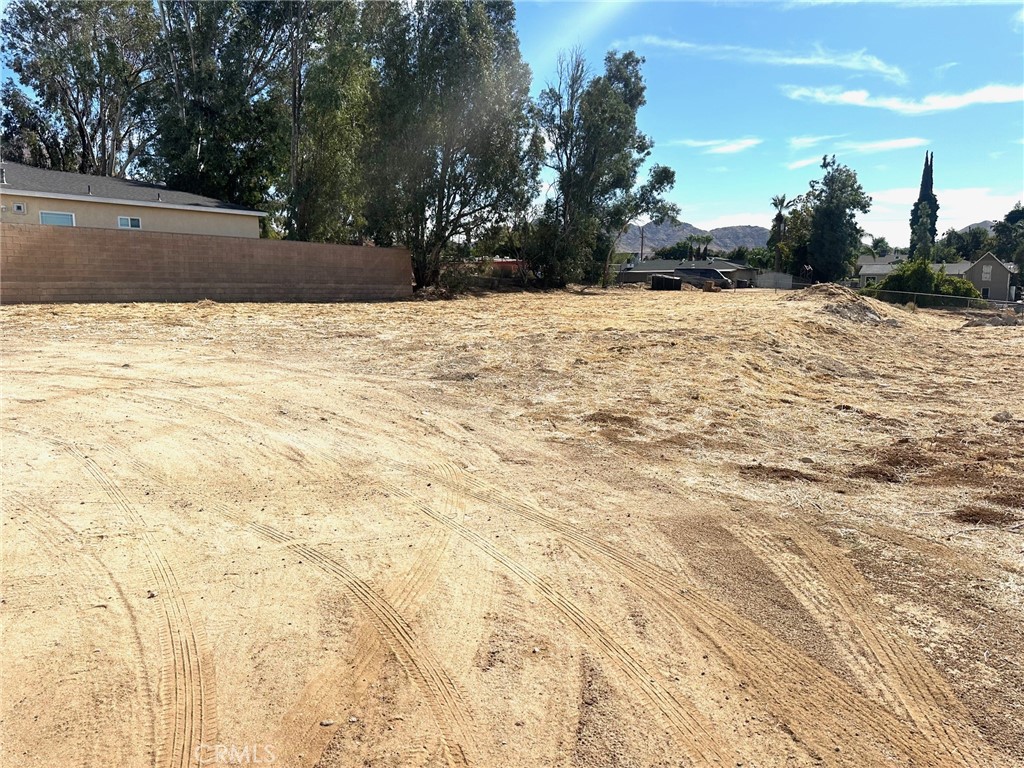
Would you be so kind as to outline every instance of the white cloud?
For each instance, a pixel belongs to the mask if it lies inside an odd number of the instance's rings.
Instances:
[[[796,161],[789,163],[786,167],[790,170],[795,170],[813,165],[820,164],[822,159],[820,155],[814,157]]]
[[[707,150],[707,154],[734,154],[754,147],[764,142],[763,140],[755,138],[749,138],[747,139],[741,139],[719,145]]]
[[[1003,194],[984,187],[958,188],[945,189],[937,187],[935,193],[939,203],[938,230],[940,234],[950,228],[960,229],[980,221],[1001,219],[1019,200],[1024,199],[1024,189],[1014,194]],[[862,228],[876,236],[884,236],[894,245],[906,246],[909,242],[909,224],[910,212],[919,193],[917,186],[868,191],[873,200],[871,212],[858,218]]]
[[[1013,16],[1013,22],[1015,31],[1020,31],[1024,26],[1024,8],[1022,8]]]
[[[854,106],[884,109],[906,115],[917,115],[954,110],[978,104],[1004,104],[1024,101],[1024,85],[1008,85],[992,84],[961,94],[931,94],[920,100],[911,100],[898,97],[874,97],[866,90],[853,90],[845,91],[838,87],[820,88],[797,86],[783,86],[783,93],[792,100],[816,102],[820,104]]]
[[[896,83],[906,83],[906,74],[898,67],[887,63],[863,49],[850,52],[834,52],[817,45],[809,52],[799,53],[725,44],[710,44],[696,43],[653,35],[631,37],[625,44],[632,46],[658,47],[684,53],[707,56],[715,59],[781,66],[796,66],[834,68],[878,74]]]
[[[844,142],[839,145],[839,149],[859,154],[871,154],[881,152],[925,146],[930,142],[926,139],[920,138],[901,138],[868,142]]]
[[[924,146],[929,143],[928,139],[913,137],[859,142],[850,141],[840,142],[833,147],[836,154],[851,154],[864,155]],[[821,154],[817,156],[798,160],[788,163],[786,167],[790,170],[794,170],[821,163]],[[820,137],[826,139],[832,137]]]
[[[704,140],[684,139],[665,142],[664,146],[682,146],[705,149],[704,154],[734,154],[761,144],[764,140],[757,138],[745,138],[732,140],[724,139]]]
[[[842,138],[843,135],[825,135],[823,136],[814,136],[794,137],[789,139],[789,145],[791,149],[796,150],[804,149],[816,146],[821,143],[833,139]]]
[[[706,147],[710,147],[726,143],[725,140],[703,140],[682,139],[666,142],[665,145],[670,146],[684,146],[697,148]]]

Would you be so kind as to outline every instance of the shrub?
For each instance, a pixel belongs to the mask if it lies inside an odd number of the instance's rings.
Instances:
[[[862,293],[892,303],[907,303],[907,294],[919,294],[911,299],[919,306],[965,306],[971,302],[957,299],[980,299],[981,295],[970,281],[963,278],[946,275],[943,266],[938,270],[933,270],[929,263],[921,259],[915,259],[898,265],[879,283],[863,290]]]

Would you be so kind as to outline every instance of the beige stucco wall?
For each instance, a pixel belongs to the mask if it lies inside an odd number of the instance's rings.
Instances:
[[[188,210],[142,206],[125,203],[112,203],[31,197],[9,192],[0,192],[0,205],[6,210],[0,210],[0,223],[40,225],[40,211],[71,213],[75,215],[75,227],[118,229],[118,216],[139,217],[142,231],[255,238],[260,236],[258,216],[200,210]],[[26,212],[20,215],[13,212],[14,202],[25,203]]]

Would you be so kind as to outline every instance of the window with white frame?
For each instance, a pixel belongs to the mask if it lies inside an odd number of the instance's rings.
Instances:
[[[75,227],[75,217],[74,213],[64,212],[40,211],[40,224],[46,225]]]
[[[983,264],[982,267],[982,282],[990,282],[992,279],[993,265],[989,264]]]
[[[118,228],[137,229],[141,229],[141,222],[140,218],[122,216],[118,218]]]

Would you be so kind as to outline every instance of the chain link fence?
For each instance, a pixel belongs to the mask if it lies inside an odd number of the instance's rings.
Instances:
[[[912,304],[924,308],[940,308],[970,310],[994,310],[999,311],[1008,309],[1020,314],[1024,313],[1024,302],[1001,301],[989,299],[926,293],[884,290],[871,287],[860,289],[860,294],[895,304]]]

